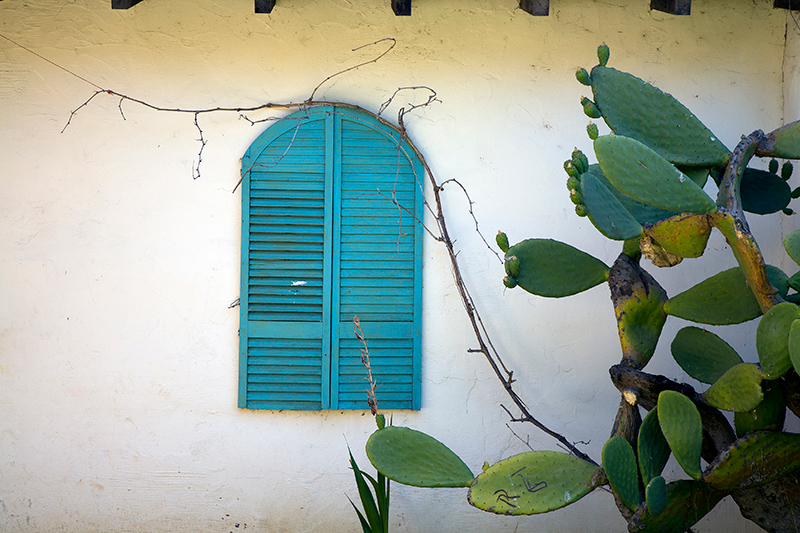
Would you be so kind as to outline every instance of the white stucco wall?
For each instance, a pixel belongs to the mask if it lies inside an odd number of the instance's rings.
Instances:
[[[101,94],[64,124],[96,88],[0,38],[0,531],[59,531],[194,532],[199,531],[352,532],[361,530],[346,497],[358,495],[347,462],[348,442],[362,467],[369,466],[362,448],[375,424],[365,412],[257,412],[236,408],[238,309],[228,308],[239,293],[239,158],[265,125],[251,126],[234,113],[200,116],[206,141],[200,179],[191,179],[199,147],[191,115],[160,113],[126,102]],[[99,86],[166,107],[201,108],[304,100],[326,76],[378,55],[384,45],[352,50],[381,38],[396,37],[398,46],[381,60],[331,80],[318,91],[317,99],[347,101],[375,111],[399,86],[433,87],[441,101],[406,118],[409,131],[440,181],[456,177],[469,191],[486,238],[503,228],[511,238],[550,237],[570,242],[611,264],[619,250],[573,214],[560,168],[574,146],[592,153],[578,99],[589,92],[574,80],[574,67],[595,65],[595,48],[603,40],[611,46],[611,66],[631,71],[680,98],[731,148],[742,133],[776,127],[798,111],[798,29],[786,13],[772,9],[772,0],[749,2],[694,0],[691,18],[650,12],[646,1],[551,0],[551,16],[537,19],[517,9],[515,0],[415,0],[412,17],[394,17],[386,0],[280,0],[272,15],[253,15],[252,0],[145,0],[129,11],[111,11],[108,0],[0,1],[0,33]],[[445,208],[466,279],[492,335],[532,412],[598,460],[619,400],[606,369],[620,359],[612,311],[605,287],[563,300],[549,300],[503,289],[501,264],[476,235],[464,196],[454,187],[445,188]],[[465,351],[474,346],[442,246],[428,239],[425,249],[423,408],[418,412],[394,412],[394,422],[427,431],[442,439],[474,469],[527,448],[509,429],[501,404],[511,406],[485,361]],[[393,531],[619,531],[625,528],[609,493],[598,491],[564,511],[538,517],[500,518],[469,507],[465,490],[425,490],[395,485],[392,502]],[[733,261],[722,240],[715,239],[708,256],[656,274],[672,295]],[[792,273],[779,233],[796,229],[798,222],[754,218],[752,225],[766,256]],[[725,501],[694,530],[733,533],[758,531]],[[749,361],[755,358],[750,325],[722,333]],[[649,370],[683,380],[663,341]],[[555,441],[532,428],[516,425],[513,430],[537,449],[555,449]],[[385,114],[424,98],[405,92]],[[682,324],[672,319],[663,336],[668,341]]]

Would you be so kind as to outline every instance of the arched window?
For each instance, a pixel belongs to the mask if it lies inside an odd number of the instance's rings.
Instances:
[[[423,168],[418,156],[398,131],[367,112],[342,105],[324,105],[299,111],[272,125],[255,140],[242,159],[243,178],[239,406],[254,409],[365,409],[367,384],[360,343],[353,334],[353,317],[358,316],[368,344],[373,376],[377,384],[380,409],[420,409],[421,227],[413,218],[421,219]]]

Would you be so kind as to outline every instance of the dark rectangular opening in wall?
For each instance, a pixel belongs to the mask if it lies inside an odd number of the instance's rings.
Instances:
[[[800,11],[800,0],[774,0],[774,8],[788,9],[796,11]]]
[[[660,11],[675,15],[691,15],[691,0],[651,0],[650,6],[652,10]]]
[[[275,0],[255,0],[255,13],[271,13],[275,5]]]
[[[549,0],[520,0],[520,9],[532,15],[537,16],[549,16]]]
[[[112,9],[128,9],[140,2],[142,0],[112,0],[111,5]]]

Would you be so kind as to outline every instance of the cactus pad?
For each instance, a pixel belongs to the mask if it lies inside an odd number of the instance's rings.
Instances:
[[[622,502],[634,512],[640,505],[639,482],[636,459],[633,449],[626,439],[618,435],[608,440],[603,448],[602,455],[604,471],[612,487]]]
[[[658,417],[661,429],[678,463],[688,475],[694,479],[699,479],[701,475],[700,464],[702,437],[702,423],[700,414],[693,402],[685,396],[677,392],[671,391],[662,391],[658,397]]]
[[[610,268],[601,261],[565,243],[549,239],[529,239],[512,246],[507,253],[507,257],[516,256],[520,263],[520,272],[516,281],[519,286],[533,294],[549,297],[562,297],[582,292],[607,280]]]
[[[743,210],[757,214],[769,214],[778,212],[787,207],[791,199],[791,188],[782,178],[775,174],[761,170],[746,168],[742,177],[740,185],[740,193]]]
[[[749,363],[741,363],[731,368],[720,377],[702,396],[706,402],[713,407],[723,410],[739,412],[753,411],[763,399],[763,393],[761,385],[763,376],[757,365]]]
[[[784,240],[784,247],[787,253],[792,260],[800,266],[800,230],[797,230],[790,233]]]
[[[646,415],[642,422],[639,433],[637,449],[638,449],[639,466],[642,478],[647,485],[655,477],[660,476],[670,456],[670,448],[661,430],[658,418],[657,405]]]
[[[613,240],[626,240],[640,237],[642,233],[642,225],[634,218],[614,195],[591,173],[586,173],[581,176],[580,185],[580,194],[587,213],[593,225],[606,237]]]
[[[744,276],[738,267],[721,272],[685,291],[669,299],[665,304],[664,308],[667,314],[695,322],[716,325],[737,324],[754,319],[761,315],[761,309],[746,282]],[[785,276],[779,269],[767,265],[767,273],[771,282],[779,288],[787,283]]]
[[[662,513],[656,516],[647,508],[642,508],[634,515],[633,519],[629,524],[629,533],[646,533],[650,532],[667,533],[684,533],[693,525],[714,508],[715,506],[727,493],[713,488],[701,482],[685,480],[669,483],[666,487],[666,505]]]
[[[796,320],[791,324],[789,334],[788,345],[790,360],[796,372],[800,373],[800,320]]]
[[[602,66],[593,68],[590,75],[594,100],[608,126],[617,134],[635,139],[649,146],[670,162],[681,165],[709,167],[725,165],[731,152],[684,106],[674,98],[631,74]]]
[[[645,225],[645,233],[668,252],[682,258],[697,258],[703,254],[711,232],[711,227],[707,215],[689,214],[679,214],[652,224]]]
[[[672,355],[680,367],[691,377],[701,382],[709,384],[716,382],[720,377],[732,367],[743,362],[740,356],[723,340],[713,333],[693,326],[682,328],[675,336],[671,345]]]
[[[513,515],[526,515],[544,513],[560,508],[575,502],[596,488],[601,470],[597,466],[565,453],[549,451],[533,451],[516,455],[484,468],[483,472],[476,477],[469,489],[468,500],[470,504],[480,509],[498,514]]]
[[[777,379],[792,367],[789,351],[789,339],[790,329],[794,321],[800,318],[800,307],[792,303],[784,302],[772,307],[762,318],[758,326],[756,336],[756,346],[763,374],[768,379]]]
[[[666,492],[666,482],[660,475],[653,478],[647,485],[645,490],[647,507],[652,516],[658,516],[665,510],[667,497]]]
[[[772,156],[788,159],[800,159],[800,121],[796,121],[772,132],[769,136],[774,142],[772,149]]]
[[[442,443],[427,434],[406,427],[390,426],[375,432],[369,438],[366,448],[368,457],[375,468],[388,478],[403,484],[421,487],[466,487],[473,481],[473,474],[460,458]]]
[[[634,139],[617,135],[606,135],[594,140],[594,148],[599,163],[607,179],[622,193],[648,205],[671,211],[706,214],[714,213],[717,209],[716,203],[693,181],[682,173],[669,162],[647,146]]]
[[[653,223],[679,213],[658,208],[642,203],[621,193],[609,182],[598,164],[589,165],[589,172],[615,196],[625,208],[640,224],[649,223]]]
[[[767,381],[763,383],[764,399],[753,411],[734,412],[734,424],[737,437],[756,431],[781,431],[784,425],[786,410],[786,401],[783,389],[778,381]]]
[[[778,479],[800,467],[800,435],[776,432],[756,432],[744,436],[736,441],[712,462],[703,474],[703,480],[711,486],[721,490],[740,489],[765,484]]]

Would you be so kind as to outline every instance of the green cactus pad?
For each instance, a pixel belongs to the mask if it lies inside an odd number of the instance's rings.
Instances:
[[[528,239],[511,247],[507,253],[508,256],[516,256],[520,262],[520,273],[516,281],[519,286],[530,293],[547,297],[564,297],[587,290],[607,280],[610,268],[601,261],[565,243],[549,239]]]
[[[606,237],[613,240],[626,240],[640,237],[642,233],[642,225],[635,219],[612,193],[592,173],[587,173],[582,176],[580,184],[580,194],[587,213],[593,225]]]
[[[396,426],[390,426],[374,432],[368,440],[366,447],[367,456],[378,471],[388,478],[403,484],[421,487],[467,487],[473,480],[473,474],[460,458],[446,446],[434,438],[424,433],[408,428]]]
[[[772,155],[786,159],[800,159],[800,121],[796,121],[772,132],[769,136],[774,142],[772,149]]]
[[[764,399],[756,408],[750,411],[734,413],[734,424],[737,437],[756,431],[782,431],[786,413],[786,401],[783,389],[777,381],[765,381],[763,385],[764,391]]]
[[[751,433],[737,440],[711,463],[703,474],[703,480],[711,486],[720,490],[740,489],[769,483],[797,469],[800,465],[800,435],[770,431]]]
[[[763,399],[763,393],[761,385],[763,377],[758,366],[751,363],[741,363],[731,368],[720,377],[702,396],[709,405],[718,409],[737,412],[745,412],[754,410]]]
[[[720,377],[732,367],[743,362],[740,356],[723,340],[713,333],[697,327],[691,326],[680,329],[674,338],[671,345],[671,352],[678,365],[691,377],[701,382],[709,384],[716,382]]]
[[[640,224],[653,223],[679,213],[658,208],[642,203],[621,193],[609,182],[598,164],[589,165],[589,172],[613,194],[622,205]]]
[[[649,146],[673,164],[704,167],[723,166],[727,161],[731,153],[690,111],[673,97],[636,77],[612,68],[597,66],[590,74],[595,102],[608,126],[617,134],[635,139]]]
[[[711,227],[707,215],[689,214],[678,214],[650,225],[645,225],[645,233],[668,252],[682,258],[697,258],[703,254],[711,232]]]
[[[800,266],[800,230],[795,230],[788,235],[784,240],[784,247],[787,253],[792,260]]]
[[[594,140],[594,148],[599,163],[605,175],[615,188],[626,195],[648,205],[671,211],[705,214],[715,213],[718,205],[698,185],[649,147],[634,139],[617,135],[606,135]]]
[[[800,319],[800,307],[790,302],[784,302],[772,307],[762,318],[758,326],[756,334],[756,346],[762,371],[765,378],[770,379],[777,379],[792,367],[792,363],[789,353],[789,335],[792,324],[795,320]]]
[[[645,484],[647,484],[653,479],[661,474],[670,456],[670,449],[659,424],[657,406],[646,415],[642,422],[639,432],[637,448],[638,453],[640,473]]]
[[[658,397],[658,417],[661,429],[678,463],[688,475],[694,479],[699,479],[701,475],[700,464],[702,437],[702,423],[700,414],[693,402],[685,396],[675,391],[662,391]]]
[[[800,373],[800,320],[796,320],[791,324],[789,332],[788,345],[790,360],[796,372]]]
[[[656,516],[647,508],[640,509],[629,523],[628,532],[633,533],[646,533],[650,532],[665,533],[684,533],[714,508],[719,501],[728,494],[723,491],[719,491],[701,482],[690,480],[681,480],[670,483],[666,486],[666,505],[662,513]]]
[[[480,509],[498,514],[513,515],[526,515],[544,513],[560,508],[575,502],[596,488],[601,470],[597,466],[565,453],[550,451],[533,451],[512,456],[484,469],[474,480],[468,492],[468,500],[470,504]]]
[[[671,298],[665,303],[664,308],[667,314],[699,323],[715,325],[737,324],[751,320],[761,315],[761,309],[747,284],[743,275],[738,267],[721,272],[685,291]],[[788,288],[788,280],[780,269],[767,265],[767,273],[770,280],[784,296],[784,287]]]
[[[603,468],[612,487],[622,502],[634,512],[640,505],[639,482],[636,459],[633,449],[626,439],[618,435],[608,440],[603,448],[602,454]]]
[[[664,478],[659,475],[653,478],[646,486],[646,501],[649,512],[653,516],[658,516],[665,510],[667,501],[666,484]]]
[[[778,212],[787,207],[791,199],[791,187],[780,177],[772,173],[761,170],[746,168],[741,180],[740,189],[742,208],[746,211],[757,214],[769,214]]]

